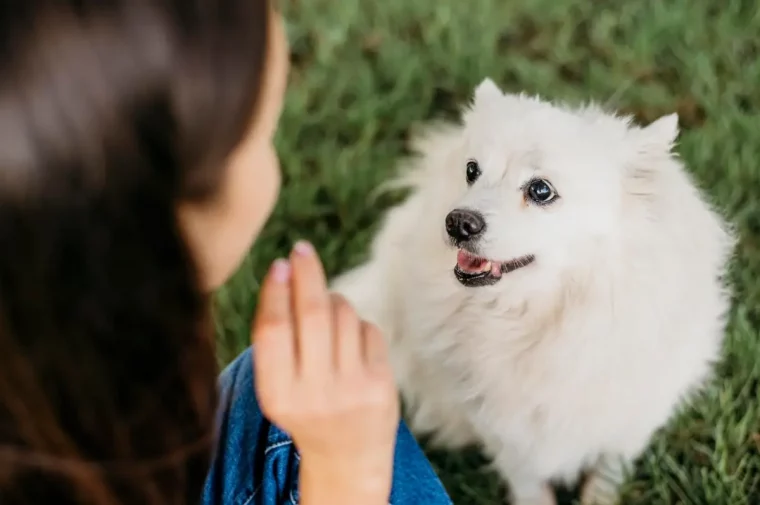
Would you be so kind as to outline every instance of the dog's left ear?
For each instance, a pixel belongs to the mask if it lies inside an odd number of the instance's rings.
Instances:
[[[651,123],[643,129],[644,141],[648,146],[656,146],[670,151],[679,134],[679,120],[677,112],[662,116]]]
[[[660,159],[669,154],[679,134],[678,119],[677,112],[662,116],[638,131],[639,138],[638,143],[639,151],[644,157],[639,159],[639,162],[630,167],[628,189],[629,193],[636,197],[649,198],[653,192],[657,189],[657,185],[654,181],[660,164],[653,162],[651,156],[655,159]]]
[[[503,93],[491,78],[486,77],[475,89],[473,99],[475,105],[487,103],[498,98],[503,98]]]

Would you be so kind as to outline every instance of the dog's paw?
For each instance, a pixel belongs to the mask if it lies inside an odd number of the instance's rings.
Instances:
[[[580,500],[580,505],[618,505],[620,500],[618,483],[612,481],[597,473],[592,473],[584,484],[581,489]]]
[[[599,460],[588,476],[581,488],[580,501],[581,505],[618,505],[620,501],[620,488],[630,471],[630,460],[622,457],[609,454],[604,454]]]
[[[519,495],[512,494],[511,498],[508,502],[512,505],[557,505],[556,497],[554,491],[549,485],[543,486],[534,493],[524,493],[524,491]]]

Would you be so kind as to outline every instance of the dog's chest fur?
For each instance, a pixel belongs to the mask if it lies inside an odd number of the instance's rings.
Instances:
[[[605,312],[604,303],[564,310],[548,301],[513,298],[481,290],[464,297],[461,289],[445,278],[429,276],[415,268],[393,277],[411,288],[393,288],[394,293],[404,293],[392,301],[393,355],[400,383],[413,412],[418,400],[423,407],[414,423],[419,431],[447,431],[446,423],[469,423],[481,443],[494,453],[507,451],[556,475],[571,479],[574,471],[607,450],[636,452],[651,434],[651,426],[659,424],[669,415],[673,402],[698,375],[689,355],[684,355],[684,368],[689,370],[688,378],[662,372],[662,356],[668,356],[668,365],[678,371],[679,365],[655,335],[636,335],[637,326],[625,318],[632,313],[619,310],[617,324]],[[653,380],[652,370],[660,370],[660,376]],[[706,375],[708,362],[701,364]]]

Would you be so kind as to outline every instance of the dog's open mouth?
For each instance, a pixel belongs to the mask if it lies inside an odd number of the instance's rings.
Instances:
[[[528,255],[505,261],[495,261],[480,257],[462,249],[459,249],[457,257],[457,264],[454,269],[455,276],[462,285],[469,287],[476,287],[492,285],[501,280],[502,276],[532,263],[536,258],[532,255]]]

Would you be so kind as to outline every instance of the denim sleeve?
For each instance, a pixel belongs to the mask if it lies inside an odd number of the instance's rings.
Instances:
[[[298,489],[298,474],[299,456],[290,436],[264,418],[258,406],[254,392],[252,350],[249,348],[227,367],[220,377],[221,398],[218,415],[217,445],[201,501],[201,505],[295,505],[299,504]],[[394,473],[390,505],[448,505],[452,502],[413,436],[402,421],[399,428],[394,459]]]

